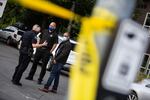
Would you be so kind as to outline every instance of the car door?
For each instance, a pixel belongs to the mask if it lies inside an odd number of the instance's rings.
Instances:
[[[3,33],[4,35],[3,31],[4,32],[2,28],[0,31],[0,38],[3,38]]]
[[[18,29],[12,26],[8,26],[10,27],[6,27],[13,32],[12,33],[11,35],[14,40],[17,40],[17,35]]]
[[[8,37],[10,37],[12,32],[13,32],[10,28],[10,26],[6,27],[4,30],[3,28],[4,34],[3,35],[4,39],[8,39]]]
[[[20,41],[21,38],[24,33],[24,31],[18,30],[16,40],[19,41]]]
[[[72,47],[69,55],[66,63],[71,65],[75,63],[76,58],[77,54],[77,52],[75,52],[75,48],[77,43],[71,42]]]
[[[1,36],[3,39],[7,39],[11,34],[11,30],[9,29],[2,29]]]

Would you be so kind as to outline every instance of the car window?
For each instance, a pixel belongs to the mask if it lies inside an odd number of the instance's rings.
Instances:
[[[3,31],[14,32],[14,30],[8,29],[2,29]]]
[[[19,35],[23,35],[24,32],[20,31],[19,30],[17,34]]]

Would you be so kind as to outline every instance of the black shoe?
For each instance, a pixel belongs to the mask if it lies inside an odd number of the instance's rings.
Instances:
[[[21,86],[23,85],[19,82],[16,82],[12,81],[14,85]]]
[[[13,84],[13,79],[11,81]]]
[[[48,89],[44,88],[41,89],[39,88],[40,91],[48,93],[50,91]]]
[[[52,89],[51,91],[50,89],[50,92],[55,93],[57,93],[57,90]]]
[[[28,77],[24,78],[27,80],[31,80],[32,82],[33,78]]]
[[[37,84],[41,85],[42,83],[43,82],[38,80]]]

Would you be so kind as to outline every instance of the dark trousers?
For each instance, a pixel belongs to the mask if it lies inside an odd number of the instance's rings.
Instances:
[[[30,55],[29,57],[28,54],[26,54],[20,53],[19,60],[19,62],[15,69],[15,71],[13,75],[12,80],[17,83],[19,83],[21,79],[23,72],[25,71],[28,66],[29,63],[31,59]]]
[[[57,90],[59,83],[59,79],[62,67],[63,67],[63,64],[59,63],[55,63],[57,64],[53,64],[52,70],[50,74],[50,77],[49,77],[47,82],[44,87],[48,89],[51,85],[54,80],[54,82],[53,89],[56,90]]]
[[[43,49],[37,49],[37,50],[35,54],[33,63],[32,68],[31,68],[29,73],[28,78],[33,79],[35,73],[37,68],[37,66],[40,60],[42,59],[42,67],[38,80],[41,81],[42,81],[44,76],[45,76],[46,71],[46,67],[51,55],[49,50]]]

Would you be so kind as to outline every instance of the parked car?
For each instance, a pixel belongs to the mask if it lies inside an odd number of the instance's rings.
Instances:
[[[150,79],[144,79],[144,80],[138,83],[133,83],[130,90],[130,94],[128,96],[127,100],[150,100]]]
[[[0,38],[1,38],[6,41],[6,42],[9,46],[11,44],[15,44],[17,47],[18,45],[22,35],[24,32],[24,31],[19,29],[16,27],[12,26],[9,26],[5,28],[0,30]]]
[[[71,40],[70,41],[72,45],[72,48],[68,57],[67,61],[62,70],[62,74],[63,73],[67,75],[69,75],[70,67],[73,63],[74,64],[77,53],[77,52],[74,51],[75,46],[79,43],[75,42],[77,41]],[[58,36],[58,44],[54,51],[52,52],[54,56],[55,55],[55,51],[60,43],[62,42],[63,38],[62,36]],[[47,65],[47,66],[48,71],[51,66],[50,61],[52,60],[50,59]],[[33,57],[35,53],[36,52],[36,48],[34,48]],[[39,35],[38,33],[37,38]],[[33,58],[32,59],[33,61]],[[40,62],[41,64],[41,61]]]

